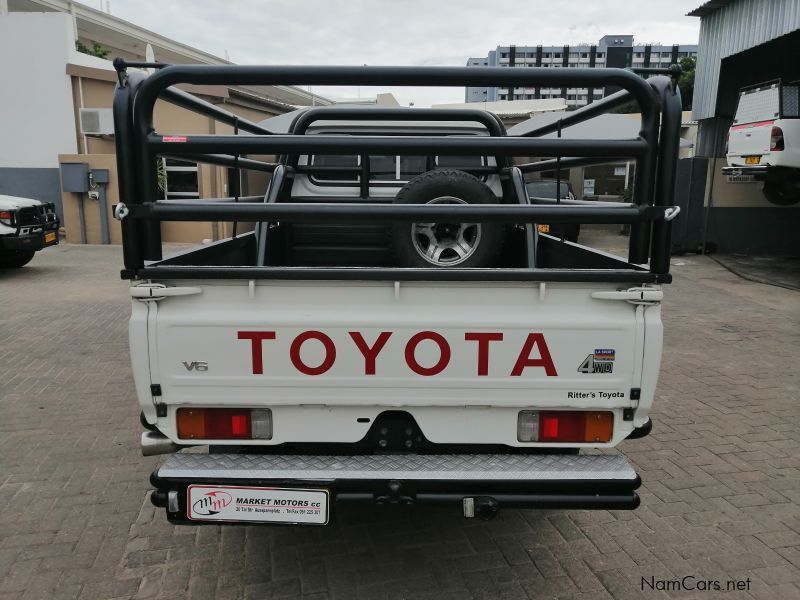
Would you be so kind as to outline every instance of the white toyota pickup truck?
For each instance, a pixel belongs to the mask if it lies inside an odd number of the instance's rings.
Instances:
[[[640,479],[616,445],[649,434],[662,348],[661,285],[669,282],[669,240],[680,109],[675,80],[663,75],[646,80],[620,69],[468,69],[464,68],[164,66],[147,78],[134,68],[147,65],[116,60],[119,79],[114,102],[121,202],[114,208],[123,230],[125,267],[121,275],[131,281],[130,351],[141,413],[143,453],[170,455],[151,477],[153,502],[175,523],[258,523],[327,524],[342,503],[453,504],[467,517],[491,518],[502,507],[635,509]],[[642,133],[635,139],[599,141],[540,138],[549,126],[526,137],[510,137],[497,117],[481,110],[328,107],[308,108],[261,123],[248,122],[173,87],[177,84],[249,85],[473,85],[490,80],[506,85],[621,86],[623,91],[564,117],[564,127],[634,99],[642,108]],[[524,173],[552,169],[552,162],[588,164],[624,156],[637,160],[637,203],[595,203],[563,198],[532,203],[524,185]],[[273,173],[265,197],[166,202],[153,197],[156,155]],[[254,230],[167,258],[161,256],[160,221],[223,220],[257,223]],[[622,258],[536,231],[536,223],[631,223],[630,256]],[[152,109],[159,98],[234,126],[241,135],[161,135],[152,128]],[[514,156],[551,156],[553,160],[514,165]],[[273,164],[249,156],[280,156]]]
[[[800,83],[784,84],[780,81],[773,81],[745,88],[740,91],[735,118],[728,134],[726,150],[727,166],[722,169],[725,174],[732,176],[747,175],[764,182],[763,193],[769,201],[778,205],[790,205],[800,202]]]

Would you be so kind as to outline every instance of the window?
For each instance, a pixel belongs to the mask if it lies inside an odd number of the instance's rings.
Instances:
[[[501,52],[500,57],[503,58],[507,58],[509,57],[509,53],[507,52]]]
[[[549,179],[539,179],[526,182],[525,186],[530,198],[545,198],[556,199],[556,190],[560,188],[559,198],[564,199],[569,198],[569,183],[562,180],[557,188],[557,181]]]
[[[589,54],[585,52],[581,52],[580,54],[580,58],[584,59],[589,58]]]
[[[568,56],[570,58],[575,58],[575,59],[579,58],[579,55],[581,55],[577,52],[570,52]]]
[[[369,164],[370,180],[384,181],[391,180],[395,180],[396,168],[396,156],[369,156]]]
[[[661,55],[662,58],[671,58],[672,53],[670,52],[662,52]]]
[[[605,53],[599,52],[595,54],[597,58],[603,58]]]
[[[561,58],[561,54],[563,54],[559,52],[555,52],[554,54],[553,52],[553,57],[556,58]]]
[[[424,156],[398,156],[400,180],[406,181],[426,171],[427,165],[427,158]]]
[[[642,59],[644,54],[643,52],[642,52],[636,52],[633,54],[634,58]]]
[[[360,164],[360,156],[331,155],[317,155],[311,157],[311,165],[322,167],[358,167]],[[313,178],[318,181],[355,182],[358,180],[358,171],[352,171],[342,170],[340,171],[318,172],[314,174]]]
[[[480,166],[485,164],[484,158],[479,156],[469,155],[471,156],[442,156],[436,157],[436,166],[444,168],[466,168]]]
[[[369,156],[369,176],[370,184],[389,183],[404,183],[428,170],[429,160],[439,167],[468,168],[487,164],[483,156],[444,156],[438,157],[382,155]],[[336,168],[341,167],[358,168],[351,170],[346,168],[339,171],[334,170],[316,171],[309,177],[314,184],[327,184],[332,183],[358,185],[361,177],[361,156],[317,155],[310,157],[310,164],[316,167]]]
[[[174,199],[199,198],[198,169],[197,164],[192,162],[166,158],[162,158],[166,176],[164,187],[164,199]]]
[[[370,156],[369,160],[370,174],[370,180],[375,181],[407,181],[420,174],[426,171],[427,163],[427,158],[423,156],[385,156]]]
[[[543,58],[551,58],[551,53],[549,52],[544,52],[543,54]]]

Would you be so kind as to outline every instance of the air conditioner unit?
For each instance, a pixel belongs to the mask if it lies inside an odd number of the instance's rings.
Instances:
[[[81,133],[89,135],[114,135],[113,113],[111,108],[80,108],[80,119]]]

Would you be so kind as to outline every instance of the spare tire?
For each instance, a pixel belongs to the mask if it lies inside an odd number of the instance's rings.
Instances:
[[[393,224],[391,230],[393,251],[399,264],[408,267],[447,267],[470,268],[494,266],[502,249],[507,227],[501,223],[416,223],[401,222]],[[474,176],[460,170],[449,169],[426,172],[407,182],[399,191],[393,203],[398,204],[494,204],[500,202],[491,189]]]

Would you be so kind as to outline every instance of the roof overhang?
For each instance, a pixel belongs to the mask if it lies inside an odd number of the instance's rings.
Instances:
[[[710,0],[688,13],[687,16],[704,17],[734,2],[736,0]]]
[[[219,65],[234,64],[229,61],[166,37],[113,15],[90,7],[80,3],[67,0],[8,0],[10,10],[14,12],[59,12],[74,14],[78,37],[95,42],[114,50],[114,54],[130,60],[144,60],[147,44],[151,46],[158,62],[170,64],[200,64]],[[330,99],[312,93],[297,86],[277,85],[273,86],[246,86],[247,89],[262,97],[276,107],[284,105],[293,106],[306,103],[310,104],[325,105],[333,103]]]

